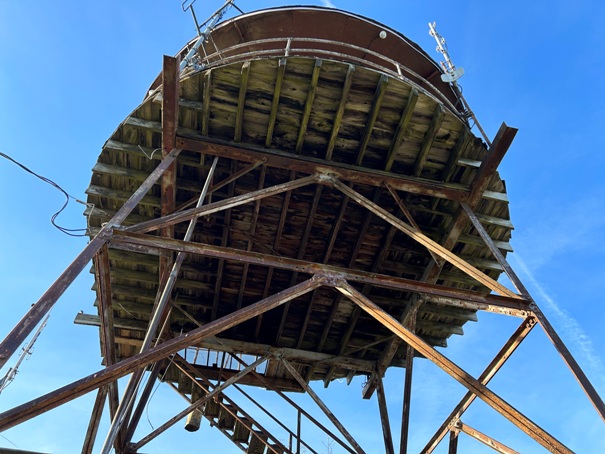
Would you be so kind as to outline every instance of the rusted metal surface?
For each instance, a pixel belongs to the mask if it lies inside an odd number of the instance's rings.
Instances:
[[[418,337],[405,328],[366,297],[344,281],[336,282],[336,288],[357,304],[365,311],[374,317],[388,328],[395,334],[451,376],[490,406],[547,449],[553,452],[570,453],[572,452],[559,441],[525,416],[459,367],[438,352],[434,350]]]
[[[456,427],[459,431],[464,433],[479,441],[489,447],[498,452],[502,454],[519,454],[518,452],[513,450],[505,445],[477,430],[465,424],[458,420]]]
[[[218,319],[203,326],[122,361],[117,364],[104,369],[31,401],[4,412],[0,414],[0,432],[72,400],[109,383],[121,377],[177,352],[182,349],[202,339],[213,336],[271,309],[311,291],[324,283],[322,277],[305,281],[287,290],[271,296],[252,305]]]
[[[383,431],[383,435],[385,447],[385,453],[390,454],[394,454],[393,438],[391,433],[391,429],[387,406],[387,401],[382,380],[381,377],[378,381],[377,391],[381,423]]]
[[[530,332],[536,324],[536,319],[533,317],[527,317],[521,324],[478,378],[478,381],[486,386],[493,377],[504,364]],[[460,418],[477,396],[473,392],[468,392],[450,414],[421,452],[421,454],[429,454],[436,448],[439,443],[453,427],[455,422]]]
[[[0,367],[3,367],[20,345],[52,307],[69,286],[103,245],[111,235],[111,229],[122,223],[163,173],[177,157],[181,150],[176,148],[170,152],[123,205],[109,223],[105,225],[102,229],[34,305],[29,310],[26,314],[7,336],[0,345]]]

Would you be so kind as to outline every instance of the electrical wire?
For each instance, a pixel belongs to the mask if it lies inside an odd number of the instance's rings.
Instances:
[[[10,161],[29,173],[63,193],[66,199],[61,208],[51,216],[50,220],[53,226],[55,227],[63,233],[70,236],[79,237],[88,236],[89,228],[70,229],[59,225],[56,221],[57,217],[62,213],[67,206],[70,200],[71,199],[86,206],[91,208],[88,218],[89,221],[94,205],[80,200],[66,192],[63,188],[52,180],[41,175],[33,171],[7,154],[0,152],[0,156]],[[77,232],[84,232],[82,233],[75,233]]]

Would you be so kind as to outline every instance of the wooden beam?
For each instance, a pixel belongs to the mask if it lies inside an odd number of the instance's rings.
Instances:
[[[283,79],[286,67],[286,58],[280,58],[278,64],[276,79],[275,81],[273,97],[265,143],[265,146],[269,148],[272,142],[275,124],[277,116],[280,96]]]
[[[348,101],[348,97],[352,83],[355,67],[352,65],[348,65],[348,67],[344,82],[338,109],[335,114],[332,128],[325,155],[325,160],[330,161],[332,157],[333,152],[338,135],[346,105]]]
[[[202,108],[201,122],[200,129],[202,135],[208,136],[209,132],[210,113],[211,95],[212,73],[212,69],[209,69],[204,72],[203,77]]]
[[[169,340],[159,345],[85,377],[53,391],[45,395],[6,411],[0,414],[0,432],[30,419],[109,383],[119,378],[175,353],[206,338],[214,336],[236,325],[251,319],[288,301],[301,296],[326,283],[325,278],[317,277],[303,282],[293,287],[278,293],[191,331]]]
[[[358,147],[355,165],[360,167],[362,164],[364,155],[372,133],[374,126],[379,114],[383,98],[387,88],[389,79],[384,73],[380,78],[376,89],[363,134]]]
[[[248,82],[250,70],[250,61],[245,61],[242,65],[241,72],[241,76],[240,87],[239,91],[235,125],[234,142],[240,142],[243,128],[244,112],[246,96],[248,86]]]
[[[459,156],[465,152],[471,142],[472,137],[473,137],[469,130],[465,127],[463,131],[459,137],[456,143],[449,156],[448,161],[444,167],[441,177],[442,181],[447,182],[450,180],[453,175],[456,168],[458,162]]]
[[[295,150],[296,154],[300,154],[302,151],[307,128],[310,117],[319,77],[322,61],[321,59],[316,59],[315,62],[307,95],[298,134]]]
[[[459,431],[464,433],[479,441],[489,447],[498,452],[502,454],[519,454],[518,452],[513,450],[505,445],[475,429],[465,424],[461,421],[458,421],[456,427]]]
[[[557,440],[470,375],[454,363],[428,345],[422,339],[405,328],[396,320],[345,281],[335,282],[336,289],[341,292],[388,329],[417,351],[435,364],[519,428],[547,449],[557,452],[571,454],[570,450]]]
[[[181,135],[177,139],[177,144],[188,150],[204,154],[218,156],[245,162],[255,162],[264,158],[268,166],[309,174],[320,173],[329,174],[349,182],[379,187],[388,183],[396,189],[408,192],[459,201],[466,201],[469,194],[469,188],[459,184],[435,182],[410,176],[398,175],[378,170],[357,167],[302,155],[296,155],[287,152],[248,146],[237,146],[217,139],[199,136],[185,137]]]
[[[388,172],[391,170],[393,164],[398,151],[403,141],[414,111],[419,95],[417,89],[412,88],[407,101],[400,118],[393,140],[391,141],[385,162],[384,170]]]
[[[426,133],[420,150],[415,161],[413,173],[416,178],[420,176],[423,168],[432,146],[436,138],[445,116],[445,111],[442,105],[438,103],[428,129]]]
[[[28,311],[20,321],[0,344],[0,368],[2,368],[31,332],[54,305],[60,297],[109,238],[114,227],[121,224],[144,196],[176,158],[181,150],[175,148],[164,159],[118,211],[112,219],[99,232],[35,304],[32,305]]]

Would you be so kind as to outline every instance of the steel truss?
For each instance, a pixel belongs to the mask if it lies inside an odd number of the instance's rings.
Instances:
[[[365,399],[377,390],[386,453],[395,453],[382,384],[382,377],[399,344],[404,341],[408,346],[401,436],[399,453],[407,452],[408,428],[414,351],[427,358],[468,389],[467,393],[442,424],[421,452],[430,453],[450,433],[450,453],[456,453],[458,433],[464,433],[481,441],[500,453],[515,451],[462,422],[463,413],[477,397],[482,400],[549,451],[570,453],[568,448],[488,388],[490,381],[537,324],[541,326],[574,375],[601,417],[605,422],[605,404],[566,347],[481,224],[474,211],[489,180],[517,131],[504,125],[496,137],[470,193],[443,193],[459,201],[460,208],[445,243],[439,245],[420,231],[409,214],[405,223],[362,195],[345,183],[373,178],[363,172],[344,169],[320,169],[307,159],[289,163],[281,156],[264,156],[257,151],[177,136],[178,60],[166,56],[164,61],[163,160],[109,222],[102,229],[0,344],[0,367],[4,365],[88,263],[94,259],[99,306],[101,343],[106,361],[104,369],[26,403],[0,414],[0,432],[94,390],[97,395],[82,452],[91,452],[104,405],[108,398],[112,425],[101,452],[107,452],[113,447],[119,454],[136,452],[179,420],[188,417],[188,425],[194,428],[204,416],[231,438],[238,447],[247,452],[301,452],[302,447],[316,453],[300,436],[300,419],[305,416],[349,452],[364,453],[363,449],[289,361],[303,356],[311,362],[322,361],[373,373],[363,393]],[[174,225],[188,220],[192,229],[199,217],[289,191],[307,185],[327,186],[340,192],[426,247],[434,258],[423,279],[419,281],[214,245],[174,239]],[[249,363],[235,354],[239,351],[227,342],[218,342],[214,336],[321,287],[332,287],[392,332],[395,336],[377,364],[319,353],[315,355],[294,349],[261,348],[262,354],[250,347],[248,354],[257,358]],[[171,339],[162,332],[162,326],[172,310],[187,312],[169,298],[185,253],[265,266],[308,274],[310,278],[286,289]],[[441,304],[493,312],[522,318],[521,324],[479,377],[475,378],[441,354],[415,334],[416,311],[428,297]],[[138,354],[118,362],[114,350],[109,248],[116,248],[159,256],[161,281],[151,322]],[[227,156],[250,163],[249,167],[232,175],[231,181],[260,165],[294,168],[309,174],[305,177],[205,205],[206,191],[212,182],[212,169],[196,206],[175,212],[175,162],[182,148],[217,158]],[[279,360],[303,390],[314,400],[341,435],[334,434],[278,389],[272,389],[299,412],[297,430],[292,430],[277,421],[289,435],[289,444],[283,444],[223,393],[225,389],[253,379],[270,390],[273,386],[256,369],[269,358]],[[172,368],[179,371],[184,381],[174,388],[188,399],[188,404],[182,411],[139,441],[132,441],[139,419],[160,374]],[[514,292],[495,281],[449,250],[468,221],[472,223],[515,287]],[[241,365],[240,372],[229,377],[208,378],[179,354],[188,347],[207,348],[229,356]],[[397,320],[351,284],[358,283],[415,292],[418,298],[402,320]],[[162,187],[162,217],[124,228],[123,221],[158,180]],[[444,262],[448,262],[493,291],[488,295],[435,284]],[[442,189],[399,179],[380,182],[407,213],[397,191],[441,193]],[[129,375],[130,380],[122,398],[117,394],[117,379]],[[151,371],[137,403],[134,398],[147,368]]]

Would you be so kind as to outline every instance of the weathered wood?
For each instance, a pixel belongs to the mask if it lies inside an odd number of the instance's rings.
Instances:
[[[273,136],[278,110],[281,91],[282,84],[285,71],[286,67],[286,58],[280,58],[278,62],[278,67],[274,87],[273,99],[269,118],[269,122],[266,135],[265,146],[267,147],[271,147]]]
[[[237,108],[235,125],[234,142],[239,142],[241,141],[243,126],[244,115],[244,111],[246,100],[246,95],[248,88],[248,81],[250,70],[250,61],[247,61],[242,64],[241,73],[241,77],[238,100]]]
[[[90,420],[85,437],[82,449],[81,454],[91,454],[94,447],[94,443],[96,438],[102,415],[108,390],[108,386],[103,386],[98,389]]]
[[[188,150],[248,162],[255,162],[265,157],[267,166],[310,174],[318,172],[328,173],[346,181],[374,186],[382,186],[386,183],[399,190],[419,194],[459,201],[467,200],[469,192],[467,188],[461,185],[440,183],[403,175],[397,175],[379,170],[365,169],[341,163],[336,163],[301,155],[294,155],[276,150],[257,150],[247,146],[236,147],[219,142],[215,139],[197,137],[193,138],[180,136],[176,141],[179,145]]]
[[[384,168],[385,171],[390,171],[396,157],[398,151],[404,139],[407,130],[410,124],[419,95],[417,89],[412,88],[405,106],[400,118],[394,137],[392,140],[388,150]]]
[[[331,160],[336,141],[342,122],[343,115],[346,107],[349,94],[352,85],[353,77],[355,70],[355,66],[351,65],[348,65],[347,71],[343,85],[342,92],[341,91],[339,106],[334,116],[332,127],[326,150],[325,159],[329,161]]]
[[[302,151],[305,137],[314,100],[322,64],[322,60],[318,59],[315,62],[311,78],[304,109],[301,121],[295,148],[295,152],[299,155]]]
[[[402,289],[443,297],[443,299],[435,298],[440,304],[447,304],[452,300],[460,300],[465,303],[469,303],[468,309],[490,310],[490,306],[497,306],[505,308],[528,311],[527,301],[517,297],[509,297],[494,295],[484,295],[476,292],[453,288],[369,272],[321,264],[283,257],[276,257],[266,254],[216,246],[199,243],[193,243],[116,230],[111,242],[122,242],[142,246],[144,251],[146,247],[161,248],[218,258],[240,261],[247,261],[252,264],[286,269],[294,271],[312,274],[339,275],[348,280],[389,288]],[[474,307],[471,303],[477,303]]]
[[[381,105],[388,85],[389,78],[383,74],[380,78],[376,89],[365,127],[357,152],[357,156],[355,162],[356,166],[360,166],[362,164],[366,149],[370,140],[374,126],[380,112]]]
[[[429,249],[447,261],[492,290],[504,296],[508,296],[514,298],[520,298],[520,297],[488,276],[481,272],[464,261],[444,247],[422,234],[415,231],[412,227],[395,217],[379,206],[337,180],[333,180],[332,186],[338,189],[346,195],[371,211]]]
[[[420,150],[417,156],[414,166],[413,175],[417,177],[421,175],[422,171],[431,148],[442,124],[445,114],[445,110],[441,104],[437,104],[437,106],[428,129],[426,133]]]

